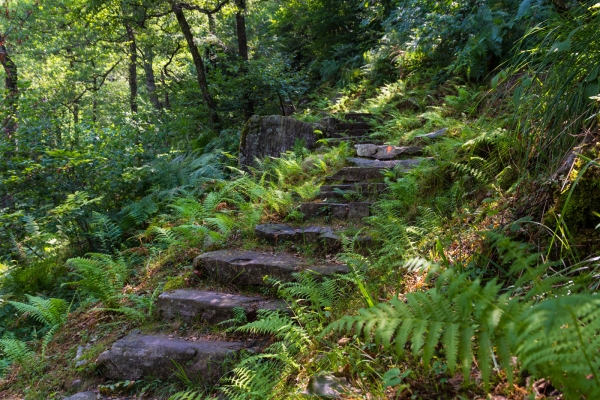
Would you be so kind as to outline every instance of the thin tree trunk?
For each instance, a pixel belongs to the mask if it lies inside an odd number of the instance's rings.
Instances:
[[[162,109],[162,105],[156,93],[156,84],[153,67],[153,62],[154,56],[152,48],[149,48],[146,53],[143,65],[145,73],[147,91],[151,102],[154,108],[158,110]]]
[[[209,33],[213,35],[216,35],[216,23],[214,13],[207,13],[208,21]]]
[[[164,93],[164,100],[163,107],[166,109],[170,109],[171,107],[169,95],[168,91],[165,90]],[[166,79],[164,71],[161,71],[161,77],[160,79],[162,84],[166,87],[165,80]]]
[[[241,59],[247,62],[249,58],[248,51],[247,36],[245,20],[245,8],[246,10],[245,0],[236,0],[237,9],[236,18],[236,26],[238,42],[238,53]]]
[[[128,68],[129,72],[128,81],[129,79],[130,95],[130,108],[132,113],[138,113],[137,94],[138,90],[137,79],[137,47],[135,39],[135,34],[133,29],[131,25],[127,24],[125,25],[129,43],[129,64]]]
[[[98,89],[97,82],[97,77],[93,77],[93,91],[92,98],[93,96],[92,103],[92,121],[94,124],[97,120],[97,109],[98,111],[97,94]]]
[[[248,51],[247,34],[245,20],[246,5],[245,0],[235,0],[237,8],[236,19],[236,27],[238,42],[238,54],[242,61],[242,73],[247,75],[248,71],[248,65],[249,56]],[[244,115],[247,121],[254,113],[254,103],[250,97],[246,89],[243,96],[244,108]]]
[[[204,54],[204,59],[206,62],[206,69],[207,73],[210,71],[211,67],[214,68],[211,57],[212,53],[212,44],[207,44],[209,45],[205,45]],[[216,36],[216,23],[215,18],[213,13],[207,13],[209,32],[211,35]]]
[[[0,62],[2,65],[6,75],[5,82],[5,86],[7,91],[6,100],[7,109],[9,114],[3,123],[2,126],[6,135],[10,138],[17,128],[16,116],[17,110],[17,102],[19,93],[18,90],[18,73],[17,66],[10,57],[6,48],[4,45],[5,41],[4,35],[0,35]]]
[[[76,100],[73,104],[73,115],[74,125],[77,125],[79,122],[79,102],[77,101]]]
[[[194,42],[193,34],[183,12],[181,5],[176,4],[172,4],[172,9],[177,19],[179,25],[186,40],[196,69],[197,79],[204,101],[208,108],[211,122],[218,126],[220,122],[215,103],[209,91],[205,71],[204,63],[197,47]]]

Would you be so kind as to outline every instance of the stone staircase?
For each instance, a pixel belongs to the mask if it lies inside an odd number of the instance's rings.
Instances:
[[[136,380],[146,377],[165,380],[174,375],[174,361],[193,379],[201,378],[207,385],[217,383],[222,375],[230,371],[235,363],[237,353],[243,350],[254,352],[260,351],[265,342],[255,338],[225,340],[221,334],[204,337],[181,338],[170,335],[149,335],[134,331],[116,342],[97,359],[98,370],[108,379],[121,380]],[[300,209],[307,219],[323,216],[352,221],[358,221],[370,215],[370,206],[386,188],[381,170],[395,167],[404,170],[416,167],[423,159],[409,158],[421,153],[421,147],[400,147],[358,143],[356,147],[357,157],[348,158],[348,165],[327,178],[327,184],[322,186],[315,201],[300,204]],[[294,274],[307,268],[324,276],[349,273],[348,267],[326,261],[311,263],[296,255],[284,252],[226,249],[202,254],[194,259],[194,268],[202,278],[236,291],[240,288],[262,288],[270,286],[262,277],[268,276],[283,282],[294,281]],[[162,293],[158,298],[156,306],[158,318],[167,323],[178,319],[187,323],[213,325],[234,318],[234,308],[241,308],[246,311],[248,320],[254,320],[259,309],[288,311],[287,305],[283,300],[259,296],[190,289],[179,289]],[[255,231],[257,238],[274,246],[286,243],[315,246],[317,254],[330,254],[341,249],[340,234],[329,226],[309,226],[295,227],[283,224],[268,223],[256,226]],[[339,123],[337,129],[348,137],[363,138],[371,129],[365,121],[371,117],[367,114],[347,114],[346,119],[352,123]],[[94,392],[84,392],[68,398],[74,400],[103,398]],[[357,238],[357,246],[369,246],[372,241],[368,235]]]
[[[373,203],[386,188],[381,170],[395,168],[400,169],[400,172],[409,170],[420,164],[424,160],[420,158],[414,158],[413,156],[422,154],[423,148],[419,146],[407,146],[403,147],[360,142],[354,145],[356,152],[356,157],[349,157],[346,162],[350,165],[325,179],[331,184],[321,186],[319,193],[314,201],[301,203],[299,209],[306,219],[321,217],[343,220],[359,221],[370,215],[370,208]],[[352,123],[338,123],[335,128],[342,130],[346,129],[351,137],[360,137],[370,131],[370,126],[366,121],[373,117],[368,114],[346,114],[346,119],[356,121]]]

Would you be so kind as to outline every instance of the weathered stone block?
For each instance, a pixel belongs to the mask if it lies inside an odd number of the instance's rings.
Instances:
[[[319,202],[306,202],[300,204],[299,211],[303,213],[306,218],[312,218],[325,215],[329,212],[329,206],[327,203]]]
[[[339,171],[325,179],[331,181],[354,182],[361,182],[368,181],[383,180],[383,176],[381,172],[382,167],[344,167]]]
[[[365,202],[353,202],[348,204],[348,213],[347,218],[350,220],[360,220],[370,215],[370,207],[371,203]]]
[[[365,197],[373,197],[383,192],[386,188],[386,183],[381,183],[360,182],[352,184],[328,185],[321,186],[319,195],[318,196],[319,199],[344,199],[344,192],[352,192]]]
[[[253,115],[247,122],[242,132],[239,150],[239,163],[240,167],[250,166],[254,164],[255,158],[274,157],[278,157],[283,153],[292,149],[297,140],[303,140],[307,148],[312,149],[317,139],[317,136],[314,131],[319,128],[326,129],[318,124],[310,124],[280,115],[264,116]]]
[[[156,379],[167,379],[173,375],[176,370],[175,362],[182,368],[190,379],[194,380],[199,379],[207,383],[216,383],[225,372],[224,363],[227,359],[234,357],[235,353],[244,347],[242,342],[228,342],[204,340],[200,341],[188,341],[161,336],[142,335],[133,333],[123,338],[114,343],[110,350],[106,351],[99,356],[97,362],[100,370],[106,378],[122,380],[137,380],[144,377],[152,377]]]
[[[389,169],[393,168],[397,165],[400,165],[405,168],[411,168],[416,166],[421,163],[423,159],[416,159],[394,160],[387,160],[383,161],[375,159],[360,158],[356,157],[352,157],[347,159],[348,162],[357,166],[370,168]]]
[[[331,214],[332,217],[338,219],[346,219],[348,216],[348,205],[346,204],[330,204]]]
[[[208,291],[192,290],[175,290],[162,293],[157,300],[157,311],[162,319],[170,320],[178,317],[188,321],[199,320],[203,322],[217,323],[234,318],[233,309],[237,307],[245,310],[249,319],[252,320],[259,309],[276,310],[284,310],[288,307],[284,301],[276,299],[267,299],[260,297],[253,297]]]
[[[255,234],[260,238],[266,240],[272,243],[294,242],[295,243],[315,243],[319,241],[324,234],[333,234],[333,230],[329,227],[310,226],[301,228],[293,228],[284,224],[262,224],[255,227]]]
[[[429,140],[444,136],[448,130],[448,128],[444,128],[427,134],[423,134],[415,136],[415,139],[422,139]]]
[[[357,144],[355,146],[358,157],[368,157],[380,160],[389,160],[402,155],[413,155],[422,152],[422,147],[416,146],[405,146],[401,147],[388,145],[388,146],[383,145],[365,144]]]
[[[270,276],[282,282],[289,282],[294,280],[293,274],[306,269],[314,270],[325,275],[347,272],[347,267],[332,264],[309,266],[303,266],[302,261],[299,257],[284,253],[272,254],[264,254],[260,252],[249,251],[221,250],[200,255],[194,261],[194,265],[216,281],[227,284],[270,286],[264,281],[263,276]]]
[[[63,400],[102,400],[106,398],[92,391],[87,391],[85,392],[81,392],[69,397],[68,397]]]

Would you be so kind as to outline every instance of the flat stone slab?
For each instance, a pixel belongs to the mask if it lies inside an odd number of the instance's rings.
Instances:
[[[387,160],[383,161],[375,159],[362,158],[356,157],[352,157],[347,159],[347,161],[357,166],[363,167],[385,169],[390,169],[395,167],[399,165],[404,168],[413,168],[420,164],[424,159],[420,158],[413,159],[395,160]]]
[[[328,227],[313,226],[298,228],[294,228],[284,224],[260,224],[255,227],[255,233],[257,237],[274,243],[283,242],[306,243],[316,243],[325,237],[328,237],[334,234],[332,228]]]
[[[382,167],[345,167],[340,170],[334,174],[326,178],[326,180],[331,181],[353,182],[376,181],[383,181],[383,176],[381,172]]]
[[[233,308],[243,308],[250,320],[255,318],[257,310],[261,309],[272,310],[283,310],[287,309],[287,304],[282,300],[274,299],[270,299],[209,291],[191,290],[175,290],[162,293],[157,300],[157,310],[161,318],[165,320],[171,320],[177,318],[189,321],[199,321],[213,323],[217,323],[234,318]]]
[[[352,184],[328,185],[324,185],[320,187],[320,192],[318,196],[319,199],[344,199],[344,192],[352,192],[358,195],[369,197],[375,196],[385,191],[387,185],[384,183],[359,182]]]
[[[399,146],[366,144],[357,144],[355,146],[358,157],[368,157],[380,160],[390,160],[402,155],[413,155],[422,153],[423,147],[417,146],[405,146],[399,147]]]
[[[444,128],[427,134],[423,134],[415,136],[415,139],[422,139],[429,140],[445,136],[448,130],[448,128]]]
[[[349,113],[345,114],[344,118],[349,121],[354,121],[363,122],[369,119],[374,118],[374,114],[368,113],[359,113],[353,112],[355,113]]]
[[[348,273],[348,267],[344,265],[326,265],[304,266],[299,258],[286,253],[270,254],[254,251],[221,250],[203,254],[194,259],[194,266],[205,273],[211,278],[221,283],[228,284],[271,286],[264,281],[263,277],[268,276],[283,282],[289,282],[294,280],[293,274],[306,269],[312,270],[320,274],[327,275],[338,273]]]
[[[352,130],[362,129],[360,130],[368,130],[371,128],[370,124],[369,124],[365,122],[355,122],[353,123],[337,123],[335,128],[339,131]]]
[[[370,215],[370,209],[371,203],[369,202],[332,203],[316,202],[300,203],[300,211],[304,214],[305,218],[311,218],[328,215],[334,218],[341,219],[361,219]]]
[[[151,377],[164,380],[170,378],[177,369],[175,362],[182,368],[191,380],[200,380],[206,383],[216,383],[226,371],[224,364],[226,360],[234,358],[236,353],[244,347],[243,342],[231,342],[204,340],[196,341],[189,341],[161,336],[144,335],[133,333],[115,342],[109,350],[102,353],[97,360],[98,367],[104,376],[109,379],[126,380],[137,380],[144,377]]]
[[[369,136],[345,136],[334,134],[332,137],[327,139],[328,143],[332,143],[333,144],[343,142],[361,143],[378,145],[382,145],[383,143],[382,141],[373,139]]]
[[[105,399],[105,397],[98,394],[98,393],[91,391],[87,391],[85,392],[81,392],[73,395],[69,397],[62,399],[65,400],[101,400]]]

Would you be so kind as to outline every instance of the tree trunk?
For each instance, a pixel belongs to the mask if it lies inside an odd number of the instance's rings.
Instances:
[[[129,64],[128,68],[129,74],[128,78],[129,82],[130,92],[130,108],[132,113],[138,113],[137,94],[138,90],[137,79],[137,47],[135,39],[135,34],[133,29],[131,25],[127,24],[125,26],[129,43]]]
[[[189,25],[186,19],[181,6],[177,4],[172,3],[172,9],[177,19],[178,23],[187,42],[196,70],[198,84],[199,84],[203,99],[209,110],[210,121],[216,125],[220,125],[220,120],[217,112],[215,103],[208,89],[208,85],[206,77],[204,63],[197,47],[194,42],[194,38]]]
[[[97,122],[98,105],[97,98],[97,92],[99,89],[97,83],[97,77],[93,78],[92,100],[92,122],[95,123]]]
[[[238,42],[238,54],[242,61],[242,68],[241,72],[244,74],[248,73],[248,65],[249,56],[248,51],[247,34],[245,20],[246,5],[245,0],[235,0],[237,8],[236,19],[236,27]],[[245,119],[248,120],[254,113],[254,103],[245,89],[244,92],[243,98],[244,106],[244,111]]]
[[[8,93],[5,100],[7,105],[8,115],[2,125],[4,131],[10,139],[17,128],[16,116],[17,110],[17,102],[19,93],[18,90],[18,73],[17,66],[10,57],[6,48],[4,45],[5,41],[4,35],[0,35],[0,62],[2,65],[6,75],[5,82],[5,86]]]
[[[158,110],[162,109],[162,105],[156,93],[156,85],[153,67],[153,62],[154,56],[152,48],[149,48],[146,52],[143,65],[145,73],[147,91],[151,102],[154,108]]]
[[[243,61],[248,61],[248,51],[247,36],[245,20],[245,0],[236,0],[237,9],[236,18],[236,26],[238,41],[238,53],[240,57]]]
[[[74,125],[77,125],[79,122],[79,102],[77,101],[76,100],[73,104],[73,115]]]

